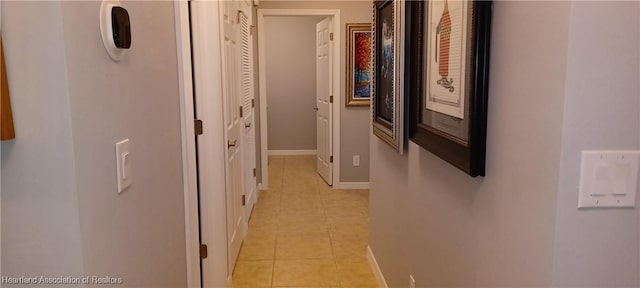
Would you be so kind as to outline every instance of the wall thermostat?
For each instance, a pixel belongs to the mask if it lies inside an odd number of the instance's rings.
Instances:
[[[122,6],[118,0],[103,0],[100,11],[100,25],[102,40],[105,48],[110,57],[115,61],[121,60],[124,56],[126,52],[131,46],[131,29],[128,11]]]

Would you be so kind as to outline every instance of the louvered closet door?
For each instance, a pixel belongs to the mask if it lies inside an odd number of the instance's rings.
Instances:
[[[244,11],[239,13],[240,27],[240,47],[241,55],[240,59],[242,104],[243,106],[243,119],[244,123],[243,132],[243,142],[242,151],[243,149],[244,190],[246,201],[244,208],[245,218],[248,219],[256,199],[256,184],[255,169],[256,165],[255,156],[255,137],[254,112],[253,71],[252,62],[253,64],[251,41],[251,35],[249,19],[250,7]]]

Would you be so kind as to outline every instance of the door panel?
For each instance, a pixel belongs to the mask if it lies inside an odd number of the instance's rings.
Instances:
[[[333,165],[331,160],[332,154],[332,106],[330,101],[330,97],[332,92],[332,80],[331,73],[332,57],[331,59],[332,47],[330,38],[331,28],[331,19],[327,18],[316,24],[316,99],[317,151],[317,170],[320,176],[330,185],[332,185],[332,171]]]
[[[238,41],[238,26],[236,22],[237,1],[220,1],[222,17],[222,29],[224,41],[223,50],[223,97],[225,109],[224,117],[226,126],[227,142],[226,169],[227,173],[226,183],[227,221],[228,253],[229,272],[233,271],[243,238],[244,232],[244,214],[242,208],[243,183],[242,170],[241,136],[243,123],[240,113],[241,106],[240,83],[240,45]]]
[[[246,203],[244,207],[244,213],[245,219],[249,219],[253,205],[256,199],[256,177],[254,172],[256,167],[255,158],[255,141],[254,114],[253,69],[253,59],[251,53],[251,38],[249,18],[251,11],[251,7],[242,7],[242,13],[239,13],[240,27],[241,61],[240,60],[241,78],[241,86],[243,113],[243,139],[242,143],[244,183],[244,194],[246,198]]]

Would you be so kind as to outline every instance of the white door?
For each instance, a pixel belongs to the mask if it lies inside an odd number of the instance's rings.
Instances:
[[[242,207],[243,183],[242,171],[241,136],[244,121],[240,115],[242,109],[240,87],[240,47],[238,34],[237,16],[238,6],[236,1],[220,1],[223,38],[222,52],[223,70],[223,88],[224,116],[226,131],[227,148],[226,155],[226,188],[228,256],[229,274],[233,269],[242,243],[244,232],[244,215]]]
[[[332,161],[332,155],[333,151],[332,146],[332,104],[331,106],[332,80],[331,74],[332,68],[332,47],[330,38],[331,32],[331,18],[326,18],[316,25],[316,103],[317,144],[317,170],[320,176],[330,185],[332,185]]]
[[[256,175],[255,146],[254,109],[253,72],[253,62],[251,44],[250,19],[251,8],[250,3],[241,3],[243,12],[239,13],[240,27],[241,61],[241,87],[243,114],[243,139],[242,143],[244,186],[244,215],[245,219],[249,219],[253,205],[256,199]]]

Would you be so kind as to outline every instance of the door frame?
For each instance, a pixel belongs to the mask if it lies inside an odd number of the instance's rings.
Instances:
[[[178,67],[181,125],[182,167],[185,219],[185,231],[187,288],[202,288],[201,281],[199,246],[200,242],[197,178],[196,150],[195,133],[193,123],[194,117],[194,103],[190,29],[188,1],[174,1],[174,9],[176,36],[177,60]]]
[[[260,120],[260,144],[261,178],[260,189],[264,190],[268,189],[268,162],[267,111],[267,95],[266,70],[264,26],[264,22],[265,16],[323,16],[332,17],[334,38],[332,49],[333,65],[332,75],[333,81],[332,93],[334,97],[332,108],[332,136],[333,166],[333,181],[334,185],[341,183],[340,178],[340,119],[341,89],[341,80],[340,65],[342,58],[342,29],[342,22],[339,9],[257,9],[258,47],[259,88]]]

